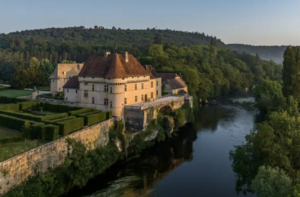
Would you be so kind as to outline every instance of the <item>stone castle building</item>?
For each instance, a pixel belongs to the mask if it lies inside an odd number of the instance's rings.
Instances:
[[[152,72],[144,68],[133,55],[129,54],[126,52],[124,56],[120,54],[110,54],[110,52],[106,52],[104,56],[99,55],[90,57],[86,62],[77,76],[71,77],[63,87],[66,101],[74,102],[86,107],[93,107],[105,111],[111,110],[113,112],[113,116],[122,116],[124,106],[156,99],[161,97],[161,91],[162,83],[160,77],[155,77]]]
[[[76,64],[58,64],[56,68],[49,78],[51,81],[51,94],[54,95],[60,92],[63,92],[63,87],[70,78],[78,75],[83,66],[83,64],[79,64],[75,63]]]

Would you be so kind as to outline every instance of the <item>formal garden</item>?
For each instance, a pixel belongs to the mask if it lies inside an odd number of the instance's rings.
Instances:
[[[81,130],[82,128],[90,126],[106,120],[112,118],[112,113],[94,109],[95,108],[88,108],[76,106],[58,104],[36,101],[31,101],[23,99],[4,97],[0,97],[0,162],[11,157],[41,145],[42,144],[52,141],[76,131]]]

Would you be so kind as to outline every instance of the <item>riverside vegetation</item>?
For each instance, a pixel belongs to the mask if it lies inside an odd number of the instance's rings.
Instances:
[[[282,82],[278,82],[265,80],[255,88],[255,92],[256,106],[259,110],[263,121],[256,124],[255,128],[246,137],[246,143],[240,146],[236,146],[234,150],[230,152],[230,156],[233,162],[232,167],[237,179],[236,186],[237,192],[253,192],[259,197],[300,197],[300,179],[299,175],[300,165],[300,131],[299,127],[300,123],[299,109],[300,95],[300,80],[298,74],[300,71],[300,51],[298,47],[290,48],[288,47],[284,54]]]
[[[67,139],[68,147],[68,153],[63,165],[49,172],[32,177],[26,181],[23,185],[18,187],[4,195],[4,197],[39,197],[60,196],[67,192],[74,187],[78,187],[81,188],[87,184],[88,180],[104,172],[106,169],[119,160],[124,160],[127,155],[127,151],[124,150],[129,146],[129,155],[139,155],[145,149],[172,136],[176,135],[176,132],[172,134],[165,132],[163,128],[163,119],[166,117],[172,117],[180,122],[176,125],[176,128],[184,125],[185,120],[193,120],[193,111],[187,104],[183,108],[176,110],[169,115],[164,115],[158,111],[157,119],[151,120],[145,131],[137,133],[131,141],[126,140],[126,136],[123,132],[123,126],[122,122],[117,122],[114,127],[110,129],[109,136],[109,142],[106,147],[97,148],[94,150],[88,150],[86,146],[81,142],[73,139]],[[145,141],[145,139],[151,135],[156,129],[158,132],[154,140]],[[117,140],[121,142],[123,151],[120,152],[116,144]]]

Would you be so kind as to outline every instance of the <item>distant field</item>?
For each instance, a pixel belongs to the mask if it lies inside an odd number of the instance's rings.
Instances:
[[[16,142],[5,144],[1,144],[0,147],[0,162],[5,160],[22,153],[37,147],[43,144],[37,141],[24,141],[22,142]]]
[[[41,86],[36,89],[39,91],[50,91],[50,86]]]
[[[20,137],[22,136],[22,133],[18,131],[12,130],[11,129],[0,126],[0,140],[3,139],[9,138]],[[1,144],[0,146],[2,146]]]
[[[29,90],[23,90],[7,89],[9,90],[4,90],[0,91],[0,96],[10,97],[14,97],[25,96],[31,95],[32,92]]]

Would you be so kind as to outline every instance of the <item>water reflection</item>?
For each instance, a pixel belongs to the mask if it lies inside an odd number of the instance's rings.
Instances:
[[[109,196],[114,197],[129,196],[133,197],[154,196],[202,196],[206,197],[223,196],[237,196],[235,189],[236,180],[231,168],[231,162],[229,159],[229,151],[234,149],[233,145],[240,145],[244,140],[245,135],[252,129],[256,112],[254,110],[251,103],[246,100],[252,98],[244,96],[242,100],[236,99],[221,98],[217,101],[221,104],[214,106],[202,106],[195,117],[195,122],[184,127],[178,132],[178,136],[158,144],[143,152],[141,158],[131,158],[128,162],[119,163],[113,166],[104,174],[90,181],[87,186],[81,189],[76,189],[70,192],[66,197],[100,197]]]

